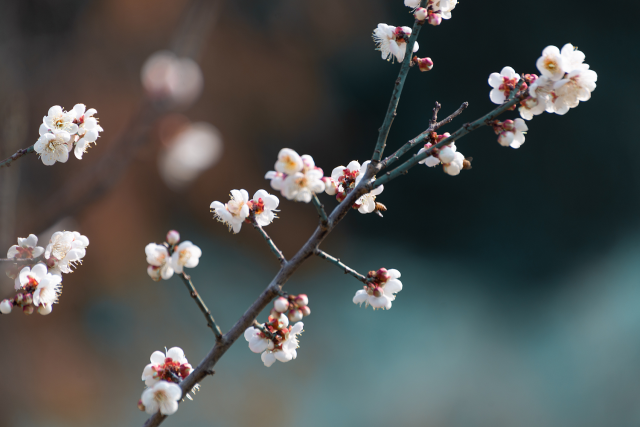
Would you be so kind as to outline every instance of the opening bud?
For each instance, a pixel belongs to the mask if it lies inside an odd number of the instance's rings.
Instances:
[[[297,322],[303,319],[303,313],[298,309],[294,308],[288,312],[288,317],[291,322]]]
[[[166,240],[170,245],[174,245],[178,243],[180,240],[180,233],[175,230],[171,230],[167,233]]]
[[[417,8],[414,13],[414,15],[415,19],[422,22],[426,20],[428,15],[428,13],[427,9],[423,8]]]
[[[378,286],[373,289],[373,296],[378,297],[380,297],[384,295],[384,289]]]
[[[305,317],[310,315],[310,308],[308,306],[304,306],[300,308],[300,310]]]
[[[429,24],[435,26],[437,26],[441,24],[442,19],[441,15],[430,10],[428,13],[428,17],[427,19]]]
[[[385,282],[389,280],[391,276],[389,274],[387,269],[385,268],[381,268],[376,272],[376,276],[379,282]]]
[[[160,281],[161,279],[161,271],[160,267],[149,265],[147,269],[147,272],[150,277],[155,281]]]
[[[0,313],[4,314],[8,314],[11,313],[13,306],[13,304],[7,299],[6,299],[1,302],[0,303]]]
[[[274,301],[274,308],[277,312],[282,313],[286,312],[289,308],[289,301],[286,299],[288,298],[280,297]]]
[[[32,294],[28,293],[24,294],[23,295],[23,305],[26,306],[31,305],[33,301],[32,298]]]
[[[301,307],[306,306],[310,303],[306,294],[300,294],[295,298],[295,302],[298,307]]]
[[[430,71],[433,67],[433,62],[430,57],[420,58],[414,55],[413,60],[416,64],[417,63],[420,70],[422,72]]]
[[[38,307],[38,313],[42,315],[47,315],[51,313],[52,311],[52,304],[47,304],[49,305],[42,305]]]

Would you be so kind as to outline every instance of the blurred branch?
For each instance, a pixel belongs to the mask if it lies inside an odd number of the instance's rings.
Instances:
[[[217,342],[221,339],[222,335],[220,328],[217,325],[210,311],[202,299],[194,286],[190,276],[183,272],[180,276],[189,291],[191,296],[196,302],[200,310],[204,315],[207,321],[208,325],[212,330],[216,337]]]
[[[396,110],[404,84],[412,62],[413,49],[415,42],[424,23],[415,19],[411,35],[406,45],[405,57],[400,70],[385,117],[382,125],[379,130],[379,134],[372,158],[372,163],[376,163],[380,161],[384,152],[389,131],[396,114]],[[425,8],[427,0],[421,0],[419,7]]]
[[[316,209],[320,218],[321,225],[325,227],[328,225],[328,218],[324,208],[324,206],[319,200],[316,194],[314,193],[312,198],[312,202]]]
[[[3,166],[10,167],[11,163],[20,158],[28,154],[36,152],[34,150],[34,145],[32,145],[26,148],[17,150],[14,154],[7,158],[1,161],[0,162],[0,168],[5,167]]]
[[[334,257],[319,249],[315,249],[315,255],[328,261],[343,269],[344,273],[351,275],[360,281],[366,284],[368,283],[367,277],[361,274],[360,274],[343,263],[339,259]]]

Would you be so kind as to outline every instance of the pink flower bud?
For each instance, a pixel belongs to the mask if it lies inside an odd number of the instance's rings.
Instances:
[[[23,307],[23,313],[27,315],[31,315],[34,311],[34,306],[32,305],[27,305]]]
[[[505,120],[502,125],[503,129],[507,130],[508,131],[512,131],[515,129],[514,122],[515,121],[508,119],[510,120]]]
[[[373,291],[373,296],[378,297],[382,297],[380,296],[384,295],[384,290],[380,287],[375,287]]]
[[[167,233],[166,240],[170,245],[174,245],[178,243],[180,241],[180,237],[179,233],[175,230],[171,230]]]
[[[22,293],[17,293],[13,301],[15,305],[21,305],[23,301],[24,298]]]
[[[13,304],[7,299],[6,299],[1,302],[0,303],[0,313],[4,314],[8,314],[11,313],[13,306]]]
[[[428,22],[430,25],[437,26],[441,24],[442,19],[440,14],[429,11],[428,16]]]
[[[301,307],[306,306],[310,303],[306,294],[300,294],[295,298],[295,302],[298,307]]]
[[[430,57],[423,58],[419,58],[416,56],[414,56],[413,60],[417,63],[420,70],[422,72],[430,71],[433,67],[433,62]]]
[[[310,308],[308,306],[304,306],[300,308],[300,310],[305,317],[310,315]]]
[[[298,309],[293,309],[288,312],[288,317],[291,322],[296,322],[302,320],[303,316],[303,313]]]
[[[385,268],[381,268],[376,272],[376,276],[379,282],[385,282],[390,279],[391,276],[389,274],[387,269]]]
[[[422,22],[423,21],[425,21],[428,15],[428,13],[427,9],[423,8],[417,8],[414,13],[414,15],[415,19]]]
[[[31,304],[32,304],[33,300],[32,299],[32,294],[28,293],[24,294],[23,295],[23,303],[22,301],[23,306],[27,306]]]
[[[286,299],[288,298],[280,297],[274,301],[274,308],[277,312],[282,313],[286,312],[288,310],[289,306],[289,301]]]

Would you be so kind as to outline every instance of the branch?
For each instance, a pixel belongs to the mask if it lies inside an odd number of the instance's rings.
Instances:
[[[255,229],[257,229],[268,244],[271,250],[277,257],[281,264],[285,264],[287,261],[283,254],[277,247],[271,238],[257,222],[255,218],[255,213],[251,211],[250,216],[250,220]]]
[[[18,150],[18,151],[9,157],[1,161],[0,162],[0,168],[4,167],[2,166],[10,167],[12,162],[30,153],[34,153],[34,145],[32,145],[28,147],[27,148]]]
[[[441,106],[437,101],[433,111],[433,116],[430,122],[429,128],[413,139],[409,141],[389,157],[385,158],[381,163],[383,169],[394,163],[394,162],[417,145],[428,139],[431,133],[439,129],[440,127],[449,123],[456,117],[462,113],[468,106],[468,102],[464,102],[457,110],[445,119],[440,122],[437,122],[437,114],[441,107]]]
[[[394,118],[396,115],[396,110],[405,81],[412,62],[413,50],[414,45],[420,31],[424,23],[417,20],[414,23],[411,35],[406,45],[405,57],[400,70],[384,120],[379,132],[377,141],[371,162],[376,163],[381,160],[386,144],[387,137]],[[427,0],[421,0],[419,7],[425,8]]]
[[[343,269],[345,274],[349,274],[351,275],[360,281],[366,284],[368,283],[367,277],[363,276],[340,261],[340,259],[334,257],[319,249],[315,249],[315,255],[328,261],[334,264]]]
[[[411,159],[399,166],[391,172],[388,172],[371,184],[371,189],[382,185],[399,176],[407,173],[409,169],[413,167],[430,155],[433,150],[449,144],[457,140],[471,132],[489,123],[498,116],[518,103],[527,96],[528,92],[525,92],[496,108],[486,115],[469,124],[464,125],[449,137],[436,144],[418,155],[414,155]]]
[[[217,325],[209,310],[197,291],[193,284],[190,276],[183,272],[180,276],[190,293],[191,297],[195,300],[197,305],[204,315],[207,321],[208,325],[212,330],[216,337],[217,342],[222,338],[222,334],[220,329]]]
[[[317,211],[321,221],[321,225],[325,226],[325,228],[328,224],[328,218],[326,213],[324,209],[324,205],[320,202],[316,194],[314,193],[313,195],[312,202],[315,207]]]

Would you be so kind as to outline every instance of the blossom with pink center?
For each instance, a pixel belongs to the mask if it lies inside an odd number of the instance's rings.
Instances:
[[[509,146],[517,149],[524,143],[525,139],[524,133],[529,129],[523,119],[518,118],[514,120],[505,120],[502,124],[498,139],[499,144],[503,146]]]
[[[74,155],[81,160],[83,155],[89,147],[91,143],[95,143],[103,129],[98,123],[98,119],[92,116],[98,112],[93,108],[86,110],[85,104],[76,104],[72,110],[75,117],[75,121],[78,125],[77,135],[81,138],[75,142]]]
[[[176,412],[179,406],[178,402],[182,397],[182,390],[177,384],[164,381],[159,381],[151,387],[146,389],[142,394],[141,401],[145,411],[149,414],[154,414],[159,411],[163,415],[170,415]]]
[[[18,238],[18,245],[14,245],[10,247],[7,253],[7,258],[14,259],[30,259],[38,257],[46,251],[43,247],[37,246],[38,239],[36,235],[31,234],[26,238]]]
[[[149,266],[147,270],[148,274],[154,281],[158,281],[162,279],[167,280],[173,276],[174,272],[168,250],[166,246],[153,243],[149,243],[145,248],[145,252]]]
[[[45,306],[49,307],[53,304],[58,302],[58,298],[61,293],[61,277],[47,272],[47,266],[41,262],[32,267],[24,267],[20,272],[18,276],[15,280],[15,289],[23,291],[32,295],[33,302],[34,306]]]
[[[289,326],[289,319],[282,313],[278,313],[278,317],[269,316],[268,322],[258,327],[249,327],[244,334],[246,340],[248,341],[250,350],[255,353],[261,353],[261,358],[265,366],[269,367],[277,360],[283,362],[287,362],[297,357],[297,349],[299,345],[297,336],[303,332],[303,322],[297,322],[294,326]]]
[[[396,27],[381,23],[373,32],[373,38],[376,44],[376,50],[380,50],[383,59],[391,61],[395,57],[400,63],[404,60],[406,49],[406,44],[412,32],[412,29],[408,27]],[[413,52],[417,52],[419,47],[418,43],[415,41],[413,48]]]
[[[279,203],[279,199],[275,196],[270,194],[266,191],[261,189],[255,193],[251,202],[251,208],[254,213],[256,221],[260,226],[267,226],[273,221],[276,216],[275,213]]]
[[[513,68],[507,66],[502,69],[500,74],[496,73],[491,74],[488,81],[493,88],[490,93],[490,98],[493,103],[498,104],[503,104],[508,98],[511,92],[515,87],[520,78]]]
[[[231,190],[230,201],[226,204],[216,201],[211,203],[210,208],[214,214],[214,218],[228,226],[229,230],[233,230],[234,235],[235,234],[239,233],[243,222],[248,217],[250,212],[248,192],[243,189],[241,190]]]
[[[150,358],[151,363],[145,366],[141,378],[145,383],[147,387],[151,387],[160,381],[166,381],[178,383],[187,377],[193,369],[186,358],[183,350],[178,347],[173,347],[164,353],[160,351],[153,352]]]
[[[70,273],[77,263],[81,263],[82,258],[86,255],[86,249],[89,244],[88,238],[78,232],[65,231],[63,232],[55,232],[52,236],[48,245],[45,251],[45,257],[47,266],[50,272],[57,275]]]
[[[396,293],[402,290],[402,284],[398,279],[401,275],[399,271],[395,269],[386,270],[382,268],[377,271],[371,271],[368,276],[369,280],[368,284],[362,289],[356,292],[352,302],[361,306],[363,302],[367,308],[370,304],[374,309],[390,309],[396,297]]]

